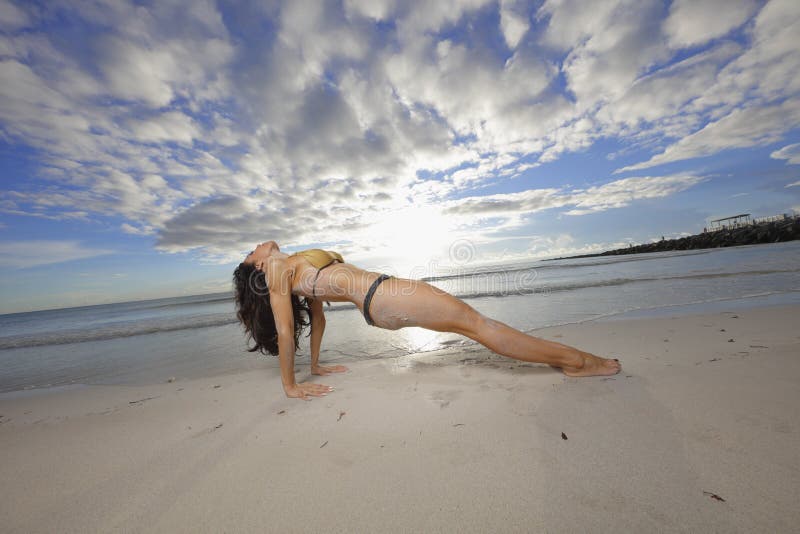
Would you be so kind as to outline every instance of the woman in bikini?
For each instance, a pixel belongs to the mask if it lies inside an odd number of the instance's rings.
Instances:
[[[391,330],[409,326],[416,326],[436,331],[457,333],[473,339],[496,353],[519,360],[547,364],[560,369],[568,376],[614,375],[621,370],[618,360],[602,358],[566,345],[533,337],[483,315],[461,300],[422,281],[398,278],[366,271],[345,262],[338,253],[316,249],[306,250],[289,255],[282,252],[273,240],[257,246],[236,269],[234,274],[237,314],[248,336],[256,345],[248,350],[279,355],[282,382],[286,396],[307,399],[311,396],[322,396],[331,391],[332,387],[310,382],[296,383],[294,369],[294,357],[300,334],[305,326],[310,325],[311,372],[317,376],[346,371],[344,366],[325,367],[319,364],[320,347],[325,324],[323,301],[351,302],[359,308],[368,324]]]

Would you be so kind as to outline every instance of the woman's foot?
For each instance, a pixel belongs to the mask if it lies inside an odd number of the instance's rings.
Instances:
[[[621,365],[617,359],[608,359],[595,356],[588,353],[582,352],[581,355],[584,360],[584,365],[580,368],[569,367],[565,366],[561,368],[565,375],[573,377],[600,376],[607,376],[619,373],[621,369]]]

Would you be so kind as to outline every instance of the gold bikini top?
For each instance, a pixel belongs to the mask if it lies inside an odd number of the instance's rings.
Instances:
[[[290,256],[303,256],[315,267],[320,270],[336,262],[344,262],[343,257],[338,253],[331,251],[327,251],[320,249],[307,249],[309,250],[299,251],[294,253]]]
[[[338,253],[331,251],[327,251],[320,249],[307,249],[309,250],[299,251],[290,256],[301,256],[308,260],[317,270],[312,287],[312,295],[316,298],[316,282],[321,271],[323,269],[335,263],[344,263],[343,257]]]

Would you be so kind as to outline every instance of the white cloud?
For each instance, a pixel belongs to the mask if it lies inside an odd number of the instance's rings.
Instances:
[[[698,107],[721,107],[724,112],[749,98],[759,102],[779,101],[800,91],[800,78],[796,74],[800,68],[800,54],[796,54],[796,36],[800,30],[800,8],[794,0],[771,0],[757,15],[749,32],[750,46],[738,57],[727,65],[721,72],[716,83],[708,87],[705,94],[695,102]]]
[[[468,197],[449,202],[444,211],[452,215],[477,215],[485,217],[501,215],[511,215],[517,213],[533,213],[539,211],[563,206],[568,203],[568,198],[560,194],[559,190],[555,188],[548,188],[544,189],[530,189],[522,192]]]
[[[386,64],[388,79],[404,106],[411,107],[418,105],[434,108],[459,135],[476,135],[476,145],[485,145],[487,149],[513,144],[542,136],[550,123],[548,115],[557,115],[560,109],[530,108],[524,104],[540,95],[556,74],[550,66],[526,50],[518,51],[504,63],[488,57],[478,57],[464,45],[447,40],[436,41],[429,38],[421,38],[401,53],[389,57]]]
[[[541,20],[548,19],[548,23],[545,28],[542,37],[542,42],[566,51],[580,43],[589,40],[593,35],[602,33],[609,25],[615,11],[620,10],[623,3],[617,0],[602,0],[593,2],[591,9],[586,9],[586,4],[580,0],[547,0],[540,8],[536,17]]]
[[[756,0],[674,0],[671,5],[669,15],[664,23],[665,31],[672,47],[684,47],[700,45],[712,39],[723,36],[732,30],[740,26],[751,17],[758,7]]]
[[[785,187],[787,188],[791,187],[800,186],[800,180],[793,182],[786,185]]]
[[[0,241],[0,267],[21,268],[55,264],[81,259],[84,259],[114,253],[110,250],[90,248],[76,241],[42,240],[30,240],[28,241]]]
[[[128,122],[135,139],[143,142],[156,143],[170,141],[189,144],[200,135],[200,130],[192,119],[181,112],[172,111],[158,114],[147,120],[141,120],[135,119]]]
[[[784,147],[771,153],[770,157],[774,159],[779,159],[786,160],[788,164],[800,164],[800,143],[796,143]]]
[[[549,24],[542,39],[545,43],[569,50],[562,67],[570,90],[576,97],[579,111],[588,110],[598,103],[621,96],[630,85],[653,64],[668,57],[668,50],[662,38],[659,26],[662,3],[655,0],[605,0],[592,2],[591,9],[587,9],[586,3],[579,0],[550,0],[541,7],[539,13],[540,18],[549,17]]]
[[[680,108],[680,115],[667,113],[661,116],[659,128],[669,137],[680,140],[646,162],[629,166],[622,170],[641,169],[664,163],[714,154],[726,149],[757,146],[780,140],[786,132],[796,124],[798,108],[796,96],[800,90],[800,54],[796,53],[795,35],[800,31],[800,9],[795,1],[772,0],[758,12],[748,30],[749,41],[743,51],[731,59],[729,54],[721,54],[718,60],[709,62],[713,70],[701,69],[681,79],[689,86],[694,84],[696,88],[686,94],[692,98]]]
[[[597,117],[606,132],[618,132],[626,134],[640,134],[647,131],[665,132],[670,137],[682,137],[691,133],[696,129],[701,118],[690,104],[705,92],[709,86],[714,84],[717,76],[724,65],[743,51],[736,43],[726,42],[720,45],[644,76],[632,83],[624,95],[598,110]]]
[[[151,227],[145,227],[141,228],[133,226],[127,223],[120,224],[120,229],[125,233],[133,235],[151,235],[155,233],[155,229]]]
[[[110,38],[101,45],[105,56],[100,66],[114,97],[132,100],[140,100],[154,107],[163,107],[170,103],[175,96],[170,79],[173,73],[178,70],[178,63],[176,58],[166,50],[151,50],[117,38]]]
[[[165,107],[178,97],[192,95],[200,100],[216,96],[220,80],[215,80],[215,71],[224,66],[233,56],[233,46],[220,39],[213,38],[195,42],[164,42],[158,47],[143,46],[128,40],[115,37],[107,37],[98,45],[102,50],[100,58],[100,68],[111,92],[114,97],[141,102],[154,108]]]
[[[476,197],[469,197],[449,202],[445,210],[452,215],[478,215],[483,217],[516,214],[522,215],[553,208],[573,207],[564,214],[573,215],[582,215],[627,206],[638,200],[665,197],[685,190],[705,180],[706,178],[689,174],[654,177],[634,177],[616,180],[602,185],[585,188],[570,188],[558,189],[552,188],[527,190],[518,193],[500,194]]]
[[[500,10],[500,22],[502,33],[508,47],[513,50],[517,47],[523,37],[530,27],[525,5],[514,0],[502,0]]]
[[[654,156],[648,161],[621,168],[618,172],[642,169],[671,162],[711,155],[723,150],[769,144],[780,140],[785,133],[795,127],[800,121],[800,102],[793,100],[769,106],[757,106],[735,110],[718,121],[710,123],[700,130],[670,146],[663,152]]]
[[[678,175],[655,177],[634,177],[617,180],[600,186],[594,186],[582,191],[571,195],[569,204],[577,206],[565,213],[569,215],[581,215],[626,206],[637,200],[659,198],[666,197],[685,190],[705,180],[706,178],[690,174],[678,174]]]
[[[355,14],[377,20],[383,20],[387,19],[389,15],[394,8],[395,0],[345,0],[344,6],[348,14]]]
[[[29,26],[31,23],[30,19],[26,12],[7,0],[0,0],[0,29],[7,31],[15,31],[23,29]]]
[[[440,0],[432,3],[426,0],[413,0],[413,1],[404,2],[406,10],[398,17],[397,23],[400,35],[404,42],[410,44],[417,36],[427,33],[434,33],[447,26],[458,22],[461,18],[470,14],[491,3],[490,0]]]
[[[0,78],[4,79],[0,87],[0,116],[4,129],[12,135],[24,138],[31,142],[40,142],[44,144],[51,140],[57,142],[60,137],[74,136],[79,139],[89,130],[89,121],[71,106],[70,100],[48,86],[48,84],[29,67],[15,60],[0,61]]]

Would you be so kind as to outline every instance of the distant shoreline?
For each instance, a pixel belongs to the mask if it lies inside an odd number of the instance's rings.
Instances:
[[[800,216],[793,216],[781,220],[735,227],[729,227],[675,239],[665,239],[652,243],[643,244],[596,253],[545,259],[547,261],[617,255],[658,252],[667,251],[704,249],[767,243],[785,242],[800,239]]]

